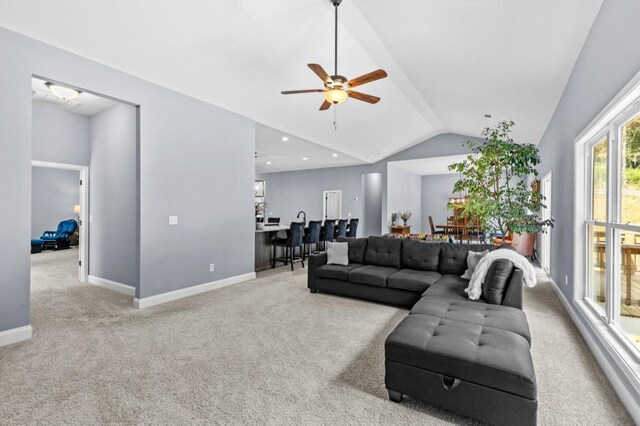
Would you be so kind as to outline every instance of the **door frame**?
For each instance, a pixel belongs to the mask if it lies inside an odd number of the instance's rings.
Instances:
[[[30,165],[33,167],[47,168],[79,171],[80,201],[79,245],[79,281],[83,283],[88,283],[88,246],[89,240],[88,236],[89,210],[89,167],[85,166],[61,163],[32,160]]]
[[[544,175],[540,182],[540,189],[541,193],[545,198],[544,202],[546,206],[543,210],[542,217],[543,220],[552,218],[552,172],[550,171],[545,175]],[[549,274],[551,273],[551,236],[552,228],[548,227],[546,231],[540,235],[541,248],[541,256],[540,260],[542,268]],[[545,189],[548,182],[548,194]]]
[[[323,220],[328,218],[327,217],[326,213],[327,211],[327,194],[330,193],[338,193],[339,197],[339,217],[335,218],[337,219],[341,219],[342,217],[342,190],[323,190],[323,198],[322,196],[323,204],[322,214],[323,216]]]

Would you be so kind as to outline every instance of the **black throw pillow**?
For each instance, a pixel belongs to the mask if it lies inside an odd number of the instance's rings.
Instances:
[[[485,280],[482,286],[482,296],[484,300],[491,304],[501,305],[507,290],[514,269],[514,265],[510,260],[504,259],[498,259],[493,261],[486,275]]]

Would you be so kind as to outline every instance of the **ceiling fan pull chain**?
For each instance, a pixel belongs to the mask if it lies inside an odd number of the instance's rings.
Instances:
[[[337,115],[338,109],[337,105],[335,106],[334,107],[334,130],[336,131],[338,130],[337,123]]]

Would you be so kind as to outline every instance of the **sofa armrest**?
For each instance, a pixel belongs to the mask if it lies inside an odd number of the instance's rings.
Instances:
[[[513,273],[510,280],[506,293],[503,300],[503,305],[517,308],[522,310],[523,304],[523,286],[524,288],[523,271],[520,269],[516,268]]]
[[[315,269],[327,263],[327,252],[321,252],[319,253],[311,254],[308,259],[308,288],[315,292],[316,288],[315,281]]]

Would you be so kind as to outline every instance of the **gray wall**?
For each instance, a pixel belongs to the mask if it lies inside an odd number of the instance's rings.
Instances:
[[[62,110],[36,102],[32,102],[32,159],[42,161],[88,166],[90,159],[90,117]]]
[[[136,167],[137,167],[136,140],[137,112],[135,107],[124,104],[120,104],[91,117],[90,201],[90,225],[89,275],[136,287],[139,280],[139,269],[137,235],[137,205],[138,201]]]
[[[267,204],[266,216],[280,217],[281,223],[287,224],[295,220],[298,212],[303,209],[307,215],[307,220],[323,220],[323,190],[342,190],[342,212],[343,218],[347,218],[349,213],[355,218],[361,218],[363,211],[362,174],[367,172],[367,166],[354,166],[291,172],[269,173],[259,175],[258,179],[264,179],[266,183],[266,195],[265,200]],[[355,202],[354,197],[358,198]]]
[[[387,210],[390,216],[393,212],[398,212],[398,224],[403,224],[400,214],[405,211],[409,211],[412,214],[407,223],[411,228],[411,233],[418,233],[422,232],[422,214],[421,191],[422,180],[420,175],[414,173],[394,164],[387,164]]]
[[[362,218],[363,210],[362,175],[372,173],[380,173],[382,178],[382,194],[381,223],[377,233],[388,232],[390,223],[390,215],[387,211],[387,162],[395,161],[463,154],[469,154],[468,149],[462,145],[463,141],[476,138],[455,134],[441,134],[427,140],[374,164],[287,172],[267,173],[260,174],[259,178],[266,181],[266,188],[267,216],[271,211],[274,216],[280,216],[284,222],[291,221],[299,210],[306,210],[308,218],[320,218],[322,213],[322,189],[341,189],[343,193],[343,214],[352,213],[353,217]],[[353,202],[353,196],[357,196],[358,202]],[[414,220],[420,219],[418,215]]]
[[[382,173],[369,173],[362,176],[363,200],[362,198],[363,209],[359,226],[358,235],[363,235],[368,236],[381,234],[380,225],[382,221]]]
[[[36,167],[32,167],[32,205],[31,236],[36,239],[47,230],[56,230],[59,222],[68,219],[78,220],[78,216],[73,213],[73,207],[80,203],[79,171]]]
[[[252,272],[254,268],[254,232],[253,199],[255,128],[253,121],[220,108],[161,87],[124,73],[4,29],[0,28],[0,94],[0,182],[0,200],[11,208],[0,208],[0,222],[12,224],[3,231],[3,244],[0,248],[0,331],[29,325],[30,270],[29,239],[31,231],[31,184],[32,126],[31,77],[38,75],[140,105],[139,171],[140,177],[140,281],[136,292],[138,297],[145,297],[198,284]],[[168,215],[180,215],[180,225],[169,227]],[[208,272],[210,262],[216,262],[215,273]]]
[[[558,106],[539,146],[542,159],[540,170],[541,175],[553,170],[552,195],[552,215],[557,221],[552,233],[551,274],[569,301],[573,300],[574,286],[584,284],[573,282],[573,257],[577,254],[573,245],[573,217],[574,213],[573,196],[574,151],[573,142],[575,138],[640,69],[640,57],[638,45],[640,30],[637,20],[640,15],[640,2],[633,0],[605,0],[571,75]],[[618,372],[622,381],[629,385],[624,376]],[[566,275],[570,285],[564,286]],[[638,398],[634,391],[630,393]]]
[[[453,211],[447,210],[448,199],[454,195],[452,192],[453,187],[458,178],[458,174],[443,174],[439,175],[428,175],[422,177],[422,188],[421,192],[422,204],[422,221],[425,232],[430,233],[429,222],[429,215],[431,215],[435,225],[446,224],[447,217],[451,215]]]

